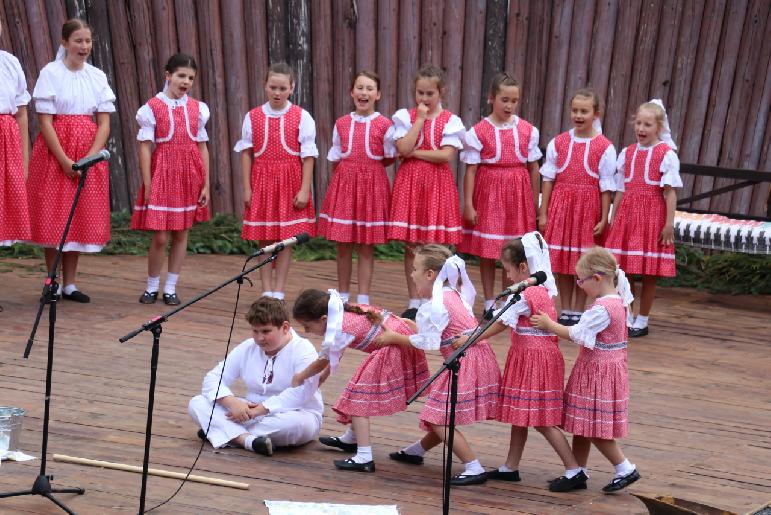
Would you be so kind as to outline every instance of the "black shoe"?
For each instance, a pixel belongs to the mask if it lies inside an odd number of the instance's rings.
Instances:
[[[419,310],[416,308],[408,308],[399,316],[402,318],[407,319],[415,321],[417,312]]]
[[[649,330],[647,326],[643,328],[632,328],[628,330],[628,336],[633,338],[637,337],[641,337],[645,336],[649,334]]]
[[[337,448],[346,452],[351,453],[356,453],[358,448],[357,443],[345,443],[338,437],[323,436],[319,438],[319,442],[325,446]]]
[[[640,479],[641,477],[636,469],[630,473],[624,476],[615,478],[601,490],[606,493],[609,493],[617,491],[622,489],[626,487]]]
[[[81,303],[90,303],[90,297],[78,290],[76,290],[69,294],[62,292],[62,299],[70,300]]]
[[[270,437],[264,436],[254,438],[251,446],[253,451],[256,453],[267,456],[272,456],[273,452],[273,446]]]
[[[496,469],[485,472],[488,480],[495,480],[517,482],[521,481],[521,479],[518,470],[507,472],[503,472]]]
[[[486,483],[487,477],[487,472],[483,472],[475,475],[470,475],[458,474],[452,477],[450,483],[454,486],[463,486]]]
[[[139,303],[144,304],[154,304],[156,301],[158,296],[158,292],[151,292],[145,291],[139,299]]]
[[[389,454],[389,458],[393,460],[405,463],[418,465],[423,464],[424,460],[424,456],[411,455],[406,453],[402,450],[397,452],[393,452]]]
[[[168,294],[164,293],[163,296],[163,300],[166,305],[177,305],[181,304],[181,300],[179,298],[176,294],[177,293],[172,294]]]
[[[197,435],[199,439],[206,441],[208,441],[207,435],[206,434],[202,428],[198,430]]]
[[[571,322],[571,316],[567,314],[561,313],[558,318],[557,321],[559,324],[567,326],[572,325]]]
[[[579,489],[586,489],[587,487],[586,483],[588,479],[584,472],[582,471],[570,478],[563,476],[557,478],[549,483],[549,491],[556,492],[564,492]]]
[[[349,471],[370,472],[370,473],[375,472],[375,467],[374,460],[364,463],[357,463],[351,458],[343,460],[334,460],[333,463],[336,468]]]

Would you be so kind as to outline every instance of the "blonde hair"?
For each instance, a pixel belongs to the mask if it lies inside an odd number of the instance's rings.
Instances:
[[[447,259],[453,255],[452,251],[448,248],[442,245],[436,244],[427,244],[419,247],[415,250],[415,254],[423,257],[423,263],[427,270],[432,270],[438,273],[444,265]]]
[[[614,285],[616,285],[616,272],[618,268],[618,264],[613,256],[607,249],[596,246],[581,256],[576,264],[576,271],[580,268],[592,273],[596,273],[604,275],[608,277],[612,277]]]
[[[651,102],[645,102],[638,107],[636,113],[643,109],[647,110],[653,114],[656,121],[660,131],[663,127],[665,116],[665,111],[658,104]]]

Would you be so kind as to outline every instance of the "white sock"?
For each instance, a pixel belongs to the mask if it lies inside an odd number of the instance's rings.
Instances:
[[[271,291],[264,291],[262,294],[263,297],[268,297],[272,298],[273,296],[273,292]]]
[[[569,479],[575,476],[582,471],[582,467],[577,467],[579,468],[571,469],[566,469],[565,472],[565,477]]]
[[[147,280],[146,291],[150,293],[154,293],[158,292],[160,284],[160,276],[154,277],[148,276]]]
[[[357,296],[357,304],[364,304],[368,305],[369,303],[369,295],[359,294]]]
[[[506,465],[505,464],[498,467],[498,469],[499,472],[512,472],[515,470],[513,469],[512,469]]]
[[[633,313],[631,309],[627,309],[627,327],[633,327],[635,322],[635,318]]]
[[[339,440],[345,443],[349,444],[356,443],[356,436],[354,432],[350,426],[349,426],[344,434],[342,434],[339,438]]]
[[[624,459],[624,461],[619,464],[614,466],[615,470],[615,477],[622,477],[627,475],[631,473],[636,469],[635,465],[630,463],[628,459]]]
[[[247,435],[244,440],[244,448],[248,450],[252,450],[252,444],[254,440],[256,437],[253,435]]]
[[[350,297],[350,293],[348,292],[339,292],[339,295],[344,303],[350,302],[349,301]]]
[[[431,301],[431,299],[429,298],[421,298],[420,300],[419,298],[420,304],[421,306]]]
[[[176,284],[179,278],[179,274],[167,273],[166,279],[163,290],[166,295],[172,295],[176,293]]]
[[[405,454],[416,456],[425,456],[426,450],[422,446],[419,440],[409,446],[404,448],[403,450]]]
[[[484,310],[486,311],[488,310],[495,305],[495,299],[486,299],[484,302]]]
[[[588,468],[584,467],[580,467],[581,471],[585,472],[584,473],[587,477],[588,479],[589,475]]]
[[[464,464],[465,468],[463,474],[464,475],[478,475],[484,473],[484,469],[481,465],[478,459],[469,462]]]
[[[67,285],[65,285],[63,289],[63,292],[68,295],[71,295],[73,292],[78,290],[77,286],[73,283]]]
[[[370,446],[365,447],[359,446],[357,449],[357,454],[351,458],[355,463],[365,463],[369,462],[373,460],[372,451],[372,447]]]
[[[638,329],[642,329],[647,327],[648,325],[648,321],[649,317],[648,316],[638,315],[632,327]]]
[[[273,294],[273,298],[280,300],[284,300],[285,296],[285,293],[281,291],[274,291]]]
[[[417,298],[411,298],[409,301],[408,308],[419,308],[421,304],[421,299]]]

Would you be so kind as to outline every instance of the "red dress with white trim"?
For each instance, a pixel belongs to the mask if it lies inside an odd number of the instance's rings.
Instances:
[[[627,338],[626,309],[619,295],[608,295],[597,299],[583,315],[578,323],[570,328],[570,338],[582,346],[565,388],[563,429],[570,433],[591,438],[612,439],[624,437],[628,430],[628,416],[629,384],[627,364]]]
[[[458,192],[454,174],[447,163],[432,163],[416,158],[409,158],[402,161],[396,174],[391,201],[390,224],[388,231],[388,239],[417,243],[458,244],[462,238],[461,218]],[[415,146],[418,150],[438,150],[444,146],[453,146],[459,150],[463,148],[462,140],[465,130],[459,118],[446,110],[442,110],[435,118],[426,120]],[[394,139],[401,139],[416,121],[416,109],[401,109],[394,114]]]
[[[235,151],[253,151],[251,175],[251,206],[244,212],[242,238],[248,240],[282,240],[303,232],[315,236],[315,213],[311,196],[306,207],[296,210],[292,201],[302,186],[302,160],[306,157],[318,157],[315,141],[315,125],[310,115],[300,107],[289,103],[283,109],[276,111],[267,103],[252,110],[246,115],[242,129],[242,138],[235,147]]]
[[[615,170],[616,152],[611,142],[601,134],[591,138],[577,138],[572,129],[559,135],[550,142],[547,148],[546,161],[540,171],[545,181],[555,181],[547,212],[547,227],[544,235],[549,247],[553,273],[575,274],[575,265],[581,255],[602,242],[595,239],[592,228],[601,220],[601,191],[615,191]]]
[[[675,152],[662,141],[652,147],[642,147],[638,144],[634,144],[621,151],[618,162],[619,175],[624,177],[623,183],[619,183],[619,191],[623,191],[622,199],[615,215],[605,245],[608,250],[613,253],[620,267],[627,273],[666,277],[675,277],[676,271],[674,244],[663,244],[660,240],[661,231],[666,223],[667,211],[665,200],[663,196],[664,186],[681,187],[682,183],[679,174],[679,161]]]
[[[509,349],[503,374],[499,398],[499,412],[497,420],[520,427],[553,426],[561,426],[563,410],[564,360],[558,345],[557,335],[533,327],[530,321],[530,315],[543,312],[553,319],[557,318],[553,300],[544,286],[524,289],[522,298],[504,313],[499,320],[511,328],[511,345]]]
[[[352,113],[337,119],[333,133],[333,145],[327,156],[328,161],[337,163],[323,203],[318,222],[318,234],[330,240],[347,243],[372,244],[386,243],[390,198],[390,185],[382,159],[396,156],[391,136],[393,122],[376,112],[366,117]]]
[[[460,368],[458,376],[458,391],[455,421],[457,425],[467,425],[486,420],[495,420],[498,415],[498,399],[501,374],[495,355],[487,340],[479,340],[466,350],[464,357],[460,361]],[[445,315],[439,324],[431,316],[431,301],[422,305],[416,317],[419,333],[410,337],[410,341],[418,348],[427,349],[439,349],[443,357],[447,358],[455,352],[452,346],[456,336],[462,334],[471,334],[478,326],[478,322],[457,291],[446,287],[443,292]],[[420,414],[420,427],[426,431],[431,431],[430,425],[449,425],[449,414],[447,410],[449,395],[450,376],[447,372],[440,375],[431,386],[424,406]]]
[[[535,207],[528,164],[541,158],[542,154],[538,148],[539,136],[538,129],[515,115],[513,121],[502,126],[496,126],[489,117],[482,120],[466,133],[466,149],[460,157],[466,164],[479,164],[474,183],[473,204],[477,214],[477,223],[473,226],[463,219],[463,240],[458,246],[459,251],[490,259],[499,259],[503,245],[508,241],[536,229]]]
[[[8,246],[20,241],[29,240],[31,235],[21,139],[18,123],[14,117],[20,107],[26,106],[30,99],[24,74],[18,59],[5,51],[0,50],[0,246]]]
[[[360,364],[333,407],[339,423],[350,424],[352,416],[385,416],[404,411],[407,406],[406,402],[425,382],[430,377],[424,351],[399,345],[390,345],[379,347],[373,343],[382,333],[384,328],[406,335],[414,334],[410,327],[402,320],[387,311],[365,305],[359,305],[363,310],[379,313],[383,319],[380,323],[374,324],[368,320],[366,316],[345,311],[343,314],[342,331],[349,340],[348,347],[360,350],[368,354],[364,361]]]
[[[45,66],[41,71],[33,93],[37,113],[53,114],[53,128],[66,156],[74,162],[87,156],[96,137],[97,125],[92,118],[97,113],[110,113],[115,111],[114,103],[115,97],[102,71],[86,63],[82,69],[75,71],[69,70],[60,59]],[[40,134],[33,145],[27,186],[31,227],[31,241],[45,247],[57,247],[60,241],[78,184],[78,176],[68,178]],[[110,239],[110,197],[108,163],[102,162],[90,167],[63,251],[99,252]]]
[[[152,178],[149,203],[145,204],[145,190],[143,184],[138,193],[131,222],[132,229],[147,230],[185,230],[191,228],[194,222],[201,222],[210,219],[208,206],[200,207],[198,200],[206,181],[206,172],[198,144],[208,140],[204,126],[209,117],[208,106],[186,95],[180,99],[172,99],[160,92],[139,110],[136,117],[141,127],[137,139],[141,141],[154,141],[156,145],[152,156],[151,167]]]

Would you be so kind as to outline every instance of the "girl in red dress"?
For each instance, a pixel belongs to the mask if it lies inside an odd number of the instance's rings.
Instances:
[[[352,458],[334,461],[335,467],[345,470],[374,472],[375,467],[370,440],[370,417],[390,415],[406,410],[406,402],[428,379],[429,374],[424,352],[409,345],[380,345],[375,341],[385,330],[408,336],[414,334],[414,323],[372,306],[346,304],[334,289],[327,293],[310,288],[302,292],[294,304],[293,316],[310,333],[324,336],[319,359],[294,377],[293,385],[298,386],[307,379],[321,372],[323,378],[335,369],[345,348],[356,348],[368,354],[367,358],[361,363],[333,408],[340,423],[351,426],[341,437],[321,437],[320,442],[325,445],[356,453]]]
[[[673,227],[677,200],[675,188],[683,187],[679,172],[679,160],[675,151],[677,147],[672,139],[666,114],[661,100],[655,99],[639,106],[635,118],[635,132],[638,142],[622,150],[618,158],[617,191],[614,201],[614,212],[610,231],[605,245],[627,273],[643,275],[639,314],[636,319],[628,321],[630,337],[638,337],[648,335],[648,317],[654,300],[657,277],[672,277],[676,275]]]
[[[396,153],[392,138],[393,126],[388,118],[375,111],[375,104],[380,98],[380,77],[372,71],[360,71],[356,76],[352,85],[351,93],[355,106],[355,111],[338,119],[333,130],[332,146],[326,159],[332,163],[333,173],[319,217],[318,234],[337,243],[337,264],[339,292],[344,301],[348,302],[351,282],[353,248],[357,245],[358,263],[358,293],[357,304],[368,304],[374,265],[374,245],[388,242],[386,235],[389,215],[390,187],[385,167],[391,164]]]
[[[420,306],[416,316],[418,335],[407,336],[386,330],[379,338],[382,344],[412,345],[422,350],[439,350],[444,358],[450,357],[458,346],[458,336],[474,332],[479,325],[473,315],[472,308],[476,292],[467,274],[464,261],[442,245],[428,244],[417,249],[412,276],[419,294],[432,299]],[[464,352],[458,376],[458,394],[455,420],[457,425],[468,425],[487,420],[495,420],[498,414],[498,399],[500,371],[495,355],[487,340],[480,339]],[[427,432],[422,439],[399,451],[390,454],[391,459],[412,464],[421,464],[426,451],[444,441],[449,421],[448,408],[450,373],[442,373],[430,387],[427,400],[420,414],[420,428]],[[451,479],[453,485],[471,485],[486,482],[485,471],[462,433],[456,429],[453,451],[464,464],[464,471]]]
[[[543,156],[539,148],[539,130],[515,114],[519,103],[520,93],[519,83],[506,73],[499,73],[492,80],[488,101],[492,108],[491,115],[483,119],[466,133],[466,149],[460,156],[466,164],[464,183],[463,241],[457,246],[459,251],[480,257],[480,269],[486,310],[495,303],[495,265],[505,242],[534,230],[536,226],[536,208],[539,190],[539,169],[538,160]],[[502,275],[502,283],[506,283],[505,271]]]
[[[586,297],[581,289],[574,289],[575,265],[581,254],[591,249],[601,238],[607,224],[611,195],[615,188],[615,171],[616,151],[611,142],[601,134],[599,120],[601,109],[599,96],[592,89],[581,89],[574,93],[570,101],[571,117],[574,128],[557,136],[547,146],[545,163],[540,172],[543,177],[542,200],[539,212],[539,228],[549,245],[552,266],[557,278],[561,309],[560,322],[569,325],[576,323],[585,307]]]
[[[115,97],[104,73],[87,62],[92,49],[92,33],[88,23],[78,19],[70,19],[62,25],[61,44],[55,61],[45,66],[41,71],[33,92],[35,107],[39,117],[40,133],[33,146],[27,188],[28,192],[32,242],[44,247],[46,266],[51,270],[77,187],[80,173],[73,171],[72,166],[78,159],[95,154],[103,149],[109,136],[110,125],[109,114],[115,111],[114,103]],[[110,239],[109,175],[107,162],[102,162],[90,167],[63,250],[62,262],[62,295],[64,299],[80,302],[90,302],[90,297],[78,290],[75,283],[79,254],[83,252],[99,252]]]
[[[573,453],[580,467],[586,470],[591,443],[597,448],[615,468],[614,478],[602,490],[607,493],[622,489],[641,478],[636,467],[626,459],[616,439],[626,436],[628,428],[629,385],[627,363],[627,346],[626,307],[633,301],[627,279],[610,252],[600,247],[595,247],[580,258],[576,265],[577,285],[596,300],[575,325],[568,327],[555,322],[548,314],[542,311],[531,317],[532,326],[554,333],[561,338],[568,339],[582,346],[565,388],[563,428],[573,434]]]
[[[256,240],[261,247],[304,232],[315,236],[315,214],[311,197],[314,160],[318,155],[315,139],[316,134],[315,123],[308,112],[288,101],[295,88],[295,73],[286,63],[275,63],[269,67],[265,84],[266,103],[251,110],[244,118],[241,140],[235,145],[235,151],[242,153],[243,190],[245,206],[242,233],[242,239]],[[264,295],[283,300],[286,280],[291,262],[292,248],[279,252],[275,267],[261,267],[260,272]]]
[[[443,70],[429,64],[418,71],[413,83],[416,107],[412,109],[400,109],[393,116],[396,146],[401,162],[394,181],[388,238],[406,242],[404,267],[410,300],[409,307],[416,308],[421,304],[415,285],[411,278],[414,258],[414,245],[418,243],[458,244],[462,239],[458,192],[454,174],[448,164],[462,148],[465,129],[460,119],[449,111],[442,108],[441,98],[445,91]]]
[[[27,105],[30,100],[25,76],[18,59],[10,53],[0,50],[0,246],[10,246],[16,242],[30,240],[30,228],[26,186],[25,182],[28,174],[29,148],[29,139]],[[2,25],[0,25],[0,34],[2,34]]]
[[[164,254],[169,238],[171,243],[166,281],[164,285],[163,300],[166,305],[177,305],[181,302],[176,293],[176,284],[186,255],[188,233],[194,222],[209,220],[209,156],[206,142],[208,138],[205,128],[210,113],[207,105],[187,95],[192,87],[197,71],[197,65],[192,56],[177,54],[170,58],[165,67],[166,87],[138,110],[136,118],[140,128],[137,138],[140,142],[139,154],[143,184],[138,194],[131,223],[132,229],[155,231],[148,255],[148,276],[146,289],[138,302],[151,305],[157,299]]]

